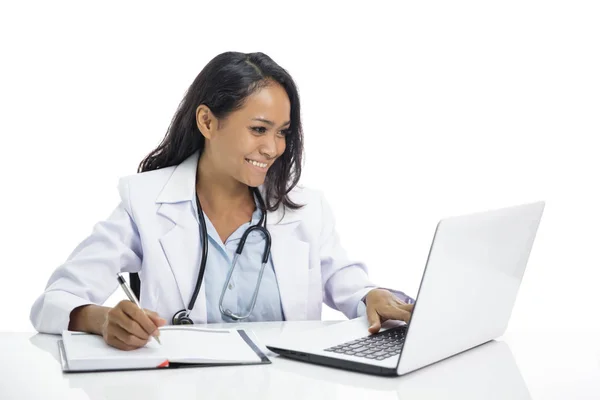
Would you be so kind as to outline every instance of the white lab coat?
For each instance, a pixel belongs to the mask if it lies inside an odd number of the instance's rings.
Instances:
[[[102,304],[118,287],[116,272],[139,272],[141,281],[140,300],[142,307],[153,310],[170,322],[174,313],[186,307],[190,300],[197,278],[201,255],[198,219],[193,207],[195,200],[195,178],[198,156],[197,152],[179,165],[124,177],[119,180],[120,203],[107,220],[95,225],[92,234],[79,244],[64,264],[54,271],[43,294],[35,301],[30,316],[33,326],[40,332],[59,333],[68,327],[70,311],[85,304]],[[272,239],[271,254],[279,288],[285,320],[320,319],[323,300],[329,306],[342,312],[349,318],[356,318],[358,303],[374,285],[368,278],[365,265],[349,260],[339,241],[332,212],[320,191],[297,187],[288,194],[295,203],[306,204],[301,210],[279,209],[267,214],[268,228]],[[207,318],[204,284],[190,315],[195,323],[205,323]]]

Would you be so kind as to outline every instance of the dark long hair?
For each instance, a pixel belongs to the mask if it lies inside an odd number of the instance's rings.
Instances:
[[[265,201],[267,210],[274,211],[282,204],[292,209],[297,209],[303,207],[289,200],[288,194],[296,185],[300,178],[303,153],[303,135],[301,123],[299,95],[295,84],[288,72],[263,53],[226,52],[216,56],[201,71],[186,92],[172,120],[165,136],[159,146],[145,157],[138,167],[138,173],[173,166],[179,164],[199,149],[201,155],[205,146],[205,139],[197,127],[196,118],[196,108],[202,104],[206,105],[219,120],[242,107],[247,97],[273,82],[280,84],[286,91],[291,105],[290,118],[290,132],[286,137],[286,148],[284,153],[276,160],[267,173],[264,184],[266,197]]]

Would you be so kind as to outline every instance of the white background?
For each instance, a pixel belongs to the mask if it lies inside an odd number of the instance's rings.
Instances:
[[[206,2],[159,4],[151,2],[19,2],[0,5],[0,47],[1,216],[0,331],[30,331],[29,310],[51,273],[90,232],[94,223],[107,217],[118,203],[117,182],[120,176],[135,173],[139,161],[160,142],[187,87],[210,59],[223,51],[265,52],[292,74],[300,91],[307,154],[301,184],[323,190],[335,211],[342,242],[352,257],[366,262],[375,281],[416,295],[435,224],[442,217],[543,199],[548,202],[509,327],[510,332],[572,330],[600,333],[599,302],[600,196],[597,188],[600,171],[597,143],[600,124],[600,13],[597,1],[483,1],[358,3],[321,1],[314,7],[304,3]],[[337,319],[342,315],[327,308],[322,318]],[[108,302],[112,304],[122,297],[118,291]]]

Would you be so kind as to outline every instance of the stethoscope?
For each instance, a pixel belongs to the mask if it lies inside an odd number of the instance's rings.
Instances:
[[[242,236],[235,253],[233,261],[222,289],[219,301],[219,308],[221,313],[237,321],[248,318],[254,309],[264,270],[269,258],[271,243],[271,238],[267,228],[266,207],[258,189],[252,188],[259,201],[262,214],[259,222],[255,225],[248,228]],[[252,231],[258,231],[262,232],[265,238],[265,243],[262,260],[262,264],[255,289],[253,294],[249,311],[244,315],[238,315],[223,307],[223,299],[231,278],[238,259],[242,252],[247,238]],[[196,202],[198,210],[198,215],[200,223],[200,233],[203,245],[202,252],[202,256],[199,273],[194,291],[188,307],[177,312],[172,316],[172,325],[190,325],[194,323],[189,316],[196,302],[200,289],[205,269],[208,252],[208,235],[204,216],[197,193],[196,194]]]

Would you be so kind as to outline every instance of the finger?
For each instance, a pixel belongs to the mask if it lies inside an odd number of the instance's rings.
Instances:
[[[124,304],[122,308],[123,312],[129,316],[133,320],[145,331],[147,335],[151,335],[157,330],[157,326],[155,324],[145,312],[132,302],[127,302],[129,303]]]
[[[166,320],[162,318],[155,312],[150,310],[144,309],[147,315],[153,322],[157,327],[160,327],[166,325]],[[160,330],[157,328],[152,334],[152,336],[157,337],[161,336],[160,335]]]
[[[165,325],[167,321],[163,318],[162,318],[155,312],[150,310],[144,309],[149,318],[153,321],[156,326],[160,327]]]
[[[403,307],[396,305],[391,306],[383,307],[377,310],[377,311],[381,318],[396,320],[400,320],[404,321],[408,323],[410,320],[412,314]]]
[[[414,309],[414,304],[408,304],[403,302],[398,299],[394,299],[396,300],[394,304],[395,306],[411,313],[412,313],[413,309]]]
[[[369,327],[368,329],[370,333],[376,333],[380,330],[381,326],[381,322],[380,317],[375,308],[376,307],[367,307],[367,318],[369,323]]]
[[[129,333],[134,335],[143,340],[147,340],[149,337],[149,335],[135,319],[122,308],[116,308],[113,314],[113,320],[114,324],[120,327]]]
[[[126,351],[133,350],[136,348],[133,346],[131,346],[123,342],[119,339],[113,335],[112,335],[105,339],[105,340],[107,344],[111,346],[120,350],[124,350]]]
[[[129,351],[137,349],[137,347],[129,345],[125,343],[116,337],[112,336],[109,341],[106,342],[111,346],[116,348],[120,350]]]
[[[135,348],[143,347],[147,344],[148,340],[144,340],[129,332],[119,326],[116,325],[111,329],[110,334],[127,346]]]
[[[405,310],[410,312],[412,314],[414,307],[414,303],[412,304],[405,304],[405,308],[404,308]]]

